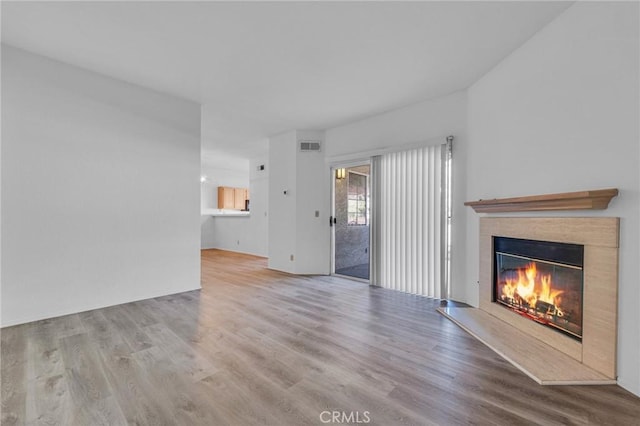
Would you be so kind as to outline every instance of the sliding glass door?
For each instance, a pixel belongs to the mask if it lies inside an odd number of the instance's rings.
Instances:
[[[370,225],[371,221],[370,206],[371,202],[370,193],[370,164],[365,163],[344,167],[333,168],[333,214],[332,218],[333,240],[333,269],[335,274],[367,281],[370,279]]]
[[[420,147],[374,156],[370,161],[332,168],[333,192],[333,214],[330,224],[332,228],[333,270],[335,274],[367,281],[374,285],[403,292],[435,298],[447,298],[449,294],[451,242],[451,148],[453,137],[447,137],[447,143]]]

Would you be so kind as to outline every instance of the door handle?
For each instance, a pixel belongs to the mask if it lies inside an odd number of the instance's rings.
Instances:
[[[336,224],[337,224],[337,218],[332,216],[330,216],[329,221],[330,227],[331,227]]]

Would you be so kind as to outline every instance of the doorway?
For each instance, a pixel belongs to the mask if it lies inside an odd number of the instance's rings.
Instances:
[[[370,255],[371,225],[371,181],[370,177],[371,171],[371,164],[367,162],[345,167],[335,167],[332,174],[333,178],[333,253],[333,273],[339,275],[370,282],[371,259]]]

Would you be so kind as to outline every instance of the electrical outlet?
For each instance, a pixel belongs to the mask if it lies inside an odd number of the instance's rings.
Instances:
[[[290,256],[290,261],[294,261],[294,256],[292,253]]]
[[[315,212],[315,216],[317,219],[320,215],[320,213],[317,209]]]

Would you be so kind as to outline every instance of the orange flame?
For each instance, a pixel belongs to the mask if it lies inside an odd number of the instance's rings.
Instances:
[[[559,314],[561,314],[559,307],[561,300],[560,294],[564,291],[552,289],[551,275],[540,274],[537,270],[535,262],[530,262],[524,270],[518,270],[517,278],[507,278],[505,284],[502,288],[502,295],[507,298],[514,299],[518,297],[527,302],[529,306],[534,307],[538,300],[554,305],[557,309]]]

